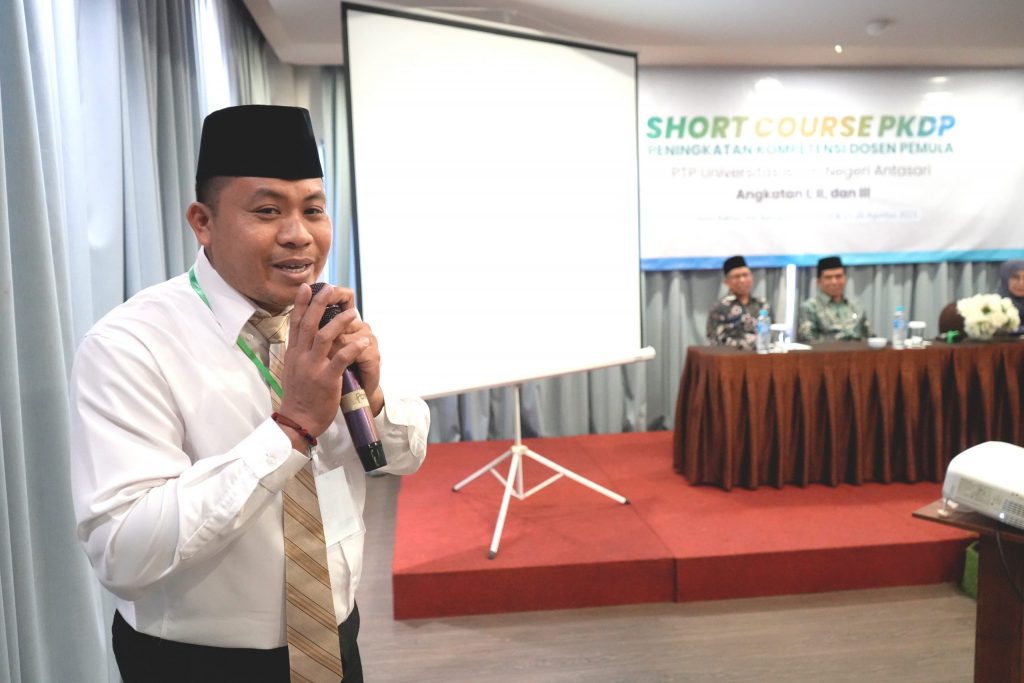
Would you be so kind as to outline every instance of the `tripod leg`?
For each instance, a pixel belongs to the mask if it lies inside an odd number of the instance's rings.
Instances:
[[[493,469],[512,454],[512,449],[509,449],[500,456],[455,485],[454,485],[452,490],[456,492],[487,472]]]
[[[583,477],[568,469],[529,449],[524,449],[526,456],[536,461],[590,489],[622,504],[629,504],[628,499],[590,480]]]
[[[514,484],[516,480],[517,469],[521,466],[521,455],[517,450],[512,457],[511,464],[495,529],[489,552],[488,559],[492,559],[496,556]]]

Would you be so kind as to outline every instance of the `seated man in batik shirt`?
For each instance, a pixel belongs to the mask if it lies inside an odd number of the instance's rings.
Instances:
[[[711,345],[722,345],[748,350],[755,348],[757,318],[761,309],[769,309],[764,301],[752,296],[753,280],[752,273],[743,256],[733,256],[723,263],[723,282],[728,290],[728,294],[718,301],[709,312],[707,324],[707,337]]]
[[[846,276],[845,269],[839,256],[831,256],[820,259],[817,266],[817,281],[820,292],[801,303],[798,330],[798,342],[842,341],[867,339],[871,335],[864,307],[858,301],[845,297]]]

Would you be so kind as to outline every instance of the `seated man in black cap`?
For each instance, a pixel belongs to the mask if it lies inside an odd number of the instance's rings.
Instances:
[[[837,255],[820,259],[817,265],[817,281],[820,292],[801,303],[798,330],[798,341],[805,342],[856,340],[865,339],[871,335],[866,315],[863,306],[857,301],[845,297],[846,273],[841,260]]]
[[[362,568],[365,473],[341,411],[365,410],[386,451],[387,473],[415,472],[425,456],[429,414],[422,399],[386,396],[380,385],[380,359],[376,337],[358,315],[350,288],[325,286],[314,295],[311,288],[325,264],[332,237],[317,146],[306,109],[244,105],[213,112],[204,121],[196,178],[197,199],[185,213],[201,247],[189,272],[138,293],[100,320],[82,340],[72,375],[72,484],[79,536],[101,582],[117,597],[112,633],[114,653],[124,682],[234,681],[287,683],[294,671],[298,680],[346,682],[363,681],[356,639],[359,619],[354,596]],[[360,373],[364,394],[342,393],[342,371],[349,365]],[[329,304],[345,309],[320,329],[318,324]]]
[[[752,273],[743,256],[738,255],[726,259],[723,265],[723,282],[728,290],[728,294],[719,300],[709,311],[707,326],[707,337],[711,345],[719,345],[730,346],[746,350],[754,350],[756,342],[756,325],[760,310],[769,308],[764,301],[752,296],[753,280]]]

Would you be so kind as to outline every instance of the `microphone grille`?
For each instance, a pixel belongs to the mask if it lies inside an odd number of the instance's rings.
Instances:
[[[330,322],[333,318],[342,313],[342,309],[339,305],[333,304],[326,307],[324,313],[319,322],[318,327],[322,328]]]
[[[327,306],[318,324],[318,328],[322,328],[342,312],[341,306],[336,304],[332,304]],[[311,285],[312,292],[314,296],[327,284],[319,281]]]

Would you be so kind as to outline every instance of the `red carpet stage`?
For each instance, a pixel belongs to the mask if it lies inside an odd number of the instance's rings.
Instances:
[[[958,581],[969,533],[911,518],[912,511],[940,497],[939,483],[822,486],[723,490],[692,486],[672,470],[671,431],[525,440],[525,445],[574,472],[631,500],[625,506],[564,477],[523,501],[512,499],[496,559],[487,558],[504,487],[488,473],[456,493],[451,487],[504,452],[511,442],[480,442],[431,445],[424,467],[413,477],[403,477],[398,501],[393,576],[395,617],[400,619],[667,601],[691,601]],[[525,490],[554,474],[545,467],[525,458]],[[508,461],[498,468],[506,476]]]

